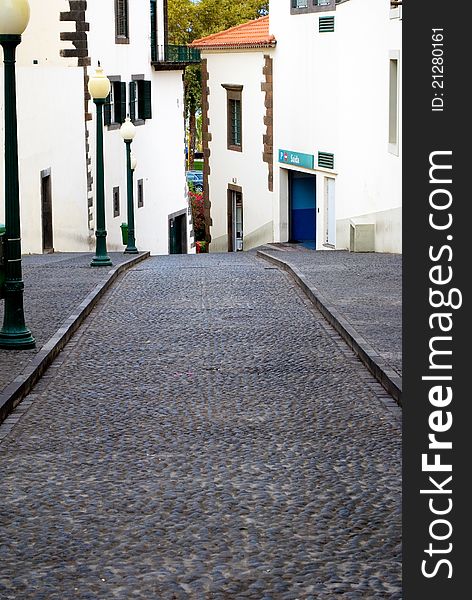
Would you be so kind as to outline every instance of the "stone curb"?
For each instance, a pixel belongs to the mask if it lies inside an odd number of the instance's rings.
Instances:
[[[14,409],[32,389],[89,314],[104,294],[112,285],[121,273],[151,256],[149,252],[144,252],[122,263],[109,271],[107,279],[96,286],[56,332],[42,347],[25,368],[15,379],[0,392],[0,425]]]
[[[402,406],[402,379],[374,349],[319,291],[316,287],[309,283],[304,275],[295,267],[290,265],[282,259],[273,256],[259,249],[256,255],[280,267],[287,272],[301,288],[309,299],[320,311],[327,320],[342,337],[375,377],[395,400],[399,406]]]

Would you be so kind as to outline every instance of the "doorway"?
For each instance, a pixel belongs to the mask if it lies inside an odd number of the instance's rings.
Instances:
[[[51,169],[46,170],[41,172],[41,207],[42,229],[42,249],[43,253],[50,253],[54,252],[53,243],[53,226],[52,203],[51,174]]]
[[[293,171],[289,171],[289,178],[290,234],[290,241],[301,243],[305,246],[316,249],[316,175]]]
[[[230,185],[227,192],[228,198],[228,208],[227,212],[228,220],[228,252],[235,252],[243,250],[243,199],[242,188],[234,185]]]
[[[187,211],[185,210],[169,216],[169,254],[187,254]]]

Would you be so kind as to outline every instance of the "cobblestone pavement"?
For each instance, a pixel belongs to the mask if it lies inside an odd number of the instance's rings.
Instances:
[[[17,351],[0,349],[0,391],[22,372],[29,362],[96,285],[105,280],[110,268],[89,268],[93,253],[57,253],[41,255],[26,255],[22,257],[23,277],[25,282],[24,305],[26,323],[36,340],[36,348],[29,350],[21,350]],[[114,267],[131,258],[122,253],[109,253]],[[3,301],[0,301],[0,328],[3,321]]]
[[[401,599],[401,438],[399,409],[286,275],[251,254],[153,257],[128,272],[100,303],[34,391],[0,428],[12,429],[0,444],[0,528],[0,598],[5,599],[63,600],[76,599],[240,599],[268,600]]]
[[[402,374],[402,256],[397,254],[371,253],[353,253],[346,251],[310,251],[294,244],[264,245],[263,250],[295,266],[352,325],[372,346],[401,377]]]

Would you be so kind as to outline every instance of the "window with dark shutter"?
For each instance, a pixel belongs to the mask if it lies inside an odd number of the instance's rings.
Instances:
[[[111,84],[110,93],[108,97],[106,98],[104,108],[104,124],[113,130],[124,122],[127,115],[126,96],[126,83],[120,81],[120,76],[109,76]]]
[[[112,85],[114,85],[115,107],[115,112],[114,123],[124,123],[127,115],[126,96],[126,82],[116,82]]]
[[[137,88],[136,81],[131,81],[129,84],[129,115],[132,122],[136,120],[137,111],[136,110],[137,92]]]
[[[150,8],[151,30],[151,60],[156,62],[157,58],[157,15],[156,0],[150,0]]]
[[[105,101],[104,108],[104,125],[107,126],[111,124],[112,123],[113,105],[113,85],[111,85],[110,92],[108,96]]]
[[[151,92],[152,86],[151,81],[147,80],[137,80],[138,92],[138,118],[143,120],[152,118],[152,96]]]
[[[115,0],[115,27],[116,43],[129,43],[129,21],[128,0]]]

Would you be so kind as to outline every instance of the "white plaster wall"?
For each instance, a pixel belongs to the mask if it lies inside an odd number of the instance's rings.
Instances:
[[[332,173],[317,169],[317,194],[319,213],[317,235],[319,248],[323,242],[324,220],[324,176],[333,174],[336,178],[336,219],[341,223],[354,216],[370,215],[374,222],[378,221],[377,251],[401,252],[401,230],[398,226],[401,209],[401,137],[398,157],[388,151],[389,67],[390,50],[401,50],[401,20],[390,20],[390,3],[376,0],[354,0],[338,5],[336,11],[290,16],[290,2],[270,2],[271,30],[277,40],[274,64],[274,150],[285,149],[314,155],[316,165],[318,150],[335,154],[335,167]],[[279,217],[276,227],[276,238],[284,241],[288,211],[286,189],[277,189],[278,205],[275,212]],[[335,15],[335,33],[318,33],[319,15]],[[277,186],[288,184],[286,174],[282,173],[273,178]],[[346,236],[339,234],[337,242],[344,248]],[[279,165],[278,169],[287,170],[286,166]],[[395,215],[390,224],[388,215]],[[402,58],[400,54],[400,80]],[[401,127],[401,103],[399,131]]]
[[[263,71],[265,54],[270,54],[270,48],[256,51],[204,52],[201,58],[207,58],[209,77],[209,112],[211,139],[209,146],[211,152],[210,163],[209,190],[211,205],[211,216],[213,223],[211,230],[212,242],[210,246],[211,251],[227,251],[227,194],[228,184],[235,184],[243,188],[243,230],[245,251],[263,243],[273,241],[273,193],[268,191],[268,165],[263,160],[263,135],[267,132],[264,123],[265,109],[264,104],[265,92],[261,91],[261,83],[265,81]],[[242,96],[242,152],[227,150],[227,92],[221,84],[232,84],[243,85]]]
[[[87,249],[86,171],[84,145],[83,101],[81,94],[83,87],[83,70],[75,69],[24,67],[17,68],[17,99],[22,247],[23,253],[42,253],[41,194],[41,171],[51,169],[53,219],[54,231],[54,247],[56,251],[83,251]],[[4,164],[2,159],[0,171],[0,222],[4,222]],[[3,102],[0,102],[0,144],[4,148],[4,125]],[[0,87],[3,97],[3,70],[0,77]]]
[[[22,36],[22,42],[18,49],[18,64],[24,66],[31,66],[34,60],[38,61],[38,66],[74,66],[78,63],[76,58],[61,58],[60,49],[73,49],[74,47],[71,42],[60,40],[60,32],[75,31],[75,22],[67,21],[60,21],[60,12],[69,12],[70,8],[68,0],[29,0],[30,8],[30,21],[27,28]]]

